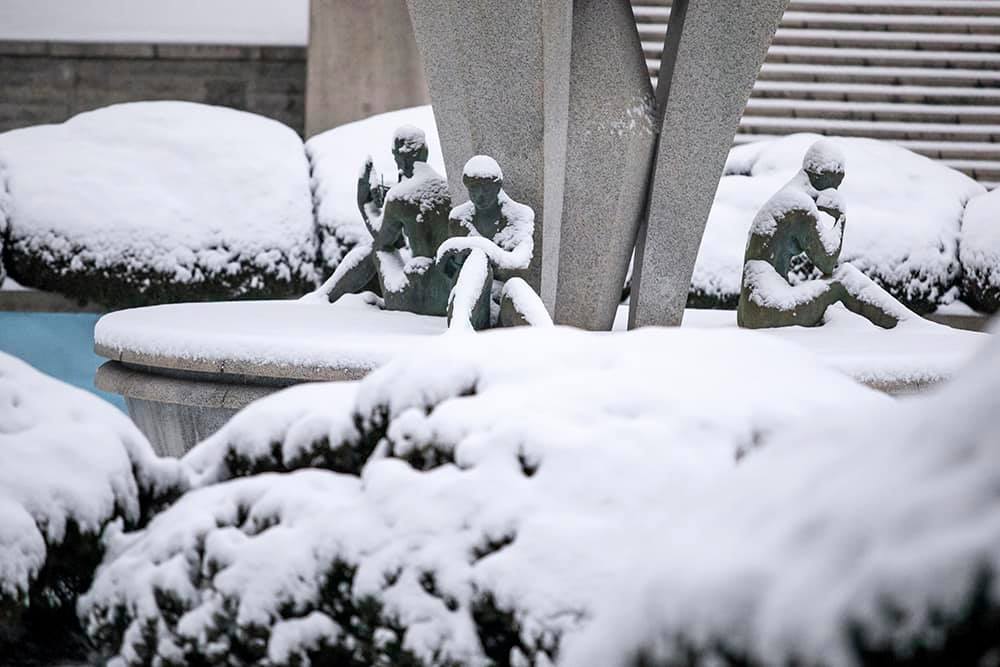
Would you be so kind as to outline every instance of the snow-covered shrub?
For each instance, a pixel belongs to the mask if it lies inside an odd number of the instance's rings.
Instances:
[[[428,163],[441,175],[445,175],[443,156],[432,109],[429,105],[381,114],[359,121],[343,125],[312,137],[306,143],[306,150],[311,166],[314,206],[323,262],[330,274],[345,253],[360,241],[370,237],[357,207],[357,180],[368,156],[372,157],[375,170],[388,186],[397,182],[397,170],[391,153],[394,131],[404,125],[412,125],[424,130],[429,151]]]
[[[858,138],[835,138],[837,144],[847,156],[846,177],[839,189],[848,212],[841,260],[851,262],[912,309],[923,314],[954,298],[960,273],[958,241],[964,206],[971,198],[984,192],[983,187],[959,172],[890,143]],[[749,228],[757,210],[801,168],[802,155],[820,136],[812,134],[799,134],[740,146],[731,151],[712,209],[694,271],[689,303],[701,307],[734,307],[739,296],[743,257]]]
[[[4,165],[9,196],[7,270],[21,284],[113,306],[175,301],[300,295],[316,283],[317,241],[312,217],[308,165],[300,138],[290,129],[267,118],[225,108],[180,102],[144,102],[117,105],[78,115],[62,124],[30,127],[0,134],[0,164]]]
[[[17,359],[0,352],[0,657],[0,662],[72,650],[81,636],[75,613],[76,596],[87,589],[104,551],[103,533],[111,525],[113,531],[141,526],[151,513],[185,488],[178,462],[157,460],[149,444],[125,415],[97,397],[43,375]]]
[[[6,271],[4,261],[4,250],[7,243],[7,235],[9,230],[8,217],[8,211],[10,207],[10,199],[7,190],[4,163],[0,159],[0,285],[1,287],[6,279]]]
[[[443,336],[409,359],[398,359],[357,384],[300,386],[256,402],[183,459],[196,488],[140,531],[119,536],[80,608],[91,638],[124,664],[205,664],[226,656],[236,664],[312,664],[545,665],[558,659],[563,638],[586,630],[593,611],[619,594],[632,575],[621,565],[645,553],[651,537],[667,534],[739,473],[738,461],[795,420],[811,415],[851,414],[857,405],[887,406],[891,399],[855,384],[796,348],[759,335],[650,329],[607,337],[566,329],[524,328],[472,336]],[[817,391],[802,391],[805,376]]]
[[[631,585],[596,613],[591,632],[566,643],[567,665],[612,665],[632,655],[635,665],[994,665],[1000,658],[1000,346],[994,340],[957,378],[933,393],[872,410],[820,415],[796,428],[780,432],[697,504],[685,521],[675,522],[665,533],[647,535],[646,550],[621,568],[630,573]]]
[[[960,255],[964,272],[962,286],[963,299],[975,308],[992,314],[1000,308],[1000,190],[993,190],[970,201],[966,209],[962,229]]]

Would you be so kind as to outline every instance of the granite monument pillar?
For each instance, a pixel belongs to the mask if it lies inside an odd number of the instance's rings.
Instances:
[[[751,91],[788,0],[674,0],[666,36],[657,92],[657,108],[662,120],[648,203],[648,218],[637,239],[629,319],[629,328],[647,325],[680,326],[695,261],[726,158]]]

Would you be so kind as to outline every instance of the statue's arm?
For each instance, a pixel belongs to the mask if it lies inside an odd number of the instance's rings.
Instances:
[[[396,207],[392,201],[383,210],[383,216],[380,227],[372,232],[374,241],[373,245],[376,250],[389,250],[396,249],[403,246],[404,242],[402,218],[397,214]]]
[[[379,222],[378,218],[383,206],[384,193],[379,185],[372,188],[373,160],[368,156],[358,178],[356,196],[358,209],[368,230],[374,238],[378,235]]]
[[[800,240],[800,244],[806,254],[816,267],[825,275],[829,275],[837,266],[843,243],[843,229],[847,217],[838,211],[839,215],[835,219],[832,215],[828,217],[811,214],[809,223],[804,226],[805,232]]]
[[[509,250],[505,250],[494,242],[481,236],[451,237],[441,244],[437,252],[437,262],[445,261],[457,255],[465,255],[474,250],[482,250],[493,266],[503,270],[517,270],[526,268],[530,263],[533,252],[533,241],[531,237],[523,239]]]

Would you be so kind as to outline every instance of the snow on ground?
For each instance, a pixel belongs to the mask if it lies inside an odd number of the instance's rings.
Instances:
[[[894,393],[909,393],[950,378],[986,343],[988,336],[982,333],[962,330],[931,322],[912,313],[891,330],[881,329],[865,319],[848,311],[839,303],[828,309],[824,325],[811,328],[797,326],[751,331],[737,328],[736,311],[707,309],[686,309],[681,326],[707,330],[728,330],[752,336],[761,335],[792,343],[808,351],[824,363],[865,384]],[[628,305],[620,306],[614,324],[614,330],[625,331],[628,318]]]
[[[306,45],[308,30],[308,1],[304,0],[174,0],[166,3],[155,0],[74,0],[68,3],[63,0],[4,0],[0,5],[0,39],[9,40],[140,42],[163,42],[269,45]]]
[[[957,295],[952,288],[960,275],[958,243],[963,210],[969,200],[985,191],[983,187],[961,173],[890,143],[858,138],[834,138],[846,156],[846,177],[839,191],[848,211],[841,261],[849,261],[887,288],[892,294],[924,313],[934,308],[935,304],[949,302]],[[692,292],[706,302],[723,302],[734,306],[739,294],[742,265],[748,230],[758,209],[800,169],[804,152],[821,136],[812,134],[800,134],[736,147],[730,153],[705,232],[692,280]]]
[[[0,496],[0,631],[0,653],[19,614],[30,614],[32,605],[54,606],[72,602],[72,585],[86,585],[100,555],[100,539],[103,528],[115,519],[133,527],[139,523],[143,509],[139,503],[162,493],[182,480],[176,461],[156,459],[148,442],[126,416],[105,401],[42,374],[13,356],[0,353]],[[47,562],[52,571],[42,571]]]
[[[317,225],[322,236],[322,252],[326,264],[333,267],[347,251],[361,240],[370,238],[357,206],[357,179],[367,157],[372,156],[375,171],[381,175],[386,185],[397,183],[397,169],[392,156],[393,136],[397,128],[406,125],[416,126],[424,131],[429,151],[428,164],[445,177],[443,157],[432,108],[428,105],[376,115],[364,120],[346,124],[314,136],[306,142],[306,150],[311,164],[314,205]]]
[[[0,159],[8,193],[9,241],[7,270],[19,283],[111,305],[131,305],[143,302],[302,294],[315,284],[316,241],[311,211],[307,161],[300,140],[291,129],[269,119],[229,109],[182,102],[145,102],[117,105],[79,115],[62,124],[31,127],[0,134]]]
[[[629,573],[620,564],[640,558],[649,539],[687,517],[742,469],[738,462],[796,420],[811,415],[827,423],[865,408],[889,408],[893,400],[856,384],[790,344],[736,332],[651,329],[611,336],[560,328],[521,328],[469,336],[444,336],[428,342],[419,353],[398,359],[359,383],[299,387],[256,402],[184,459],[198,486],[141,532],[121,536],[80,607],[93,637],[105,634],[105,647],[124,657],[152,650],[189,661],[220,654],[288,656],[325,644],[328,657],[344,650],[360,664],[373,664],[373,656],[402,665],[401,651],[410,651],[423,664],[440,664],[450,658],[464,665],[516,662],[518,653],[543,661],[555,657],[561,636],[586,630],[592,611],[617,595]],[[245,477],[248,472],[292,471],[310,463],[327,469]],[[108,622],[121,613],[128,628]],[[804,377],[817,391],[802,391]]]
[[[446,330],[446,319],[378,309],[365,295],[348,295],[334,304],[288,301],[166,305],[112,313],[101,318],[94,331],[98,353],[110,358],[196,370],[273,374],[311,379],[329,379],[344,371],[359,371],[378,367],[398,355],[421,349]],[[830,309],[826,325],[815,328],[792,327],[759,333],[796,343],[817,356],[822,362],[862,382],[894,391],[909,391],[951,376],[985,340],[984,335],[934,324],[914,315],[892,330],[883,330],[837,306]],[[728,328],[737,336],[755,336],[755,332],[736,329],[736,311],[686,310],[684,328]],[[615,329],[623,331],[627,321],[627,306],[620,307]]]
[[[966,208],[962,231],[960,255],[964,270],[962,290],[963,298],[978,309],[992,313],[1000,309],[1000,190],[995,190],[974,198]]]

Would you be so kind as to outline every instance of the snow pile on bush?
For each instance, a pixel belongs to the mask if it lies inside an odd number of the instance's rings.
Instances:
[[[381,175],[386,185],[397,183],[397,169],[391,153],[395,129],[405,125],[412,125],[424,130],[429,151],[428,163],[441,175],[445,174],[443,157],[432,108],[427,105],[377,115],[360,121],[346,124],[314,136],[306,142],[306,149],[311,165],[314,206],[324,265],[334,268],[344,254],[360,241],[370,237],[357,206],[357,180],[368,156],[372,157],[375,171]]]
[[[444,335],[416,358],[396,360],[360,383],[297,387],[252,405],[183,459],[197,487],[139,532],[119,536],[80,608],[91,637],[126,664],[197,664],[226,658],[240,664],[537,664],[557,660],[563,638],[587,630],[592,612],[619,595],[630,576],[626,564],[640,558],[651,538],[687,521],[705,499],[725,491],[742,468],[737,462],[800,417],[850,418],[857,406],[888,407],[892,399],[863,388],[791,345],[741,332],[645,330],[612,336],[526,328],[471,336]]]
[[[52,643],[72,642],[76,596],[86,590],[103,553],[102,533],[109,524],[134,528],[161,502],[184,487],[178,462],[157,460],[148,443],[126,416],[105,401],[45,376],[13,357],[0,353],[0,576],[0,655],[14,660],[32,649],[56,650]]]
[[[984,192],[984,187],[959,172],[887,142],[857,138],[835,138],[837,144],[847,156],[846,177],[840,189],[848,213],[841,260],[851,262],[911,308],[924,314],[955,298],[959,274],[958,241],[964,206],[971,198]],[[695,305],[735,307],[739,294],[743,255],[751,222],[759,208],[799,170],[804,152],[820,137],[812,134],[800,134],[739,146],[731,151],[710,215],[692,279],[691,303]]]
[[[1000,344],[994,340],[957,378],[934,393],[865,412],[838,412],[777,434],[677,522],[646,535],[645,551],[621,570],[632,573],[628,587],[596,613],[593,631],[566,644],[567,665],[612,665],[624,655],[645,653],[643,665],[988,665],[1000,659],[1000,493]]]
[[[994,190],[971,200],[966,209],[962,229],[960,255],[964,271],[962,287],[963,300],[979,310],[994,314],[1000,307],[1000,190]]]
[[[146,102],[117,105],[78,115],[62,124],[31,127],[0,134],[0,157],[8,193],[7,270],[19,283],[113,306],[187,300],[290,296],[308,291],[316,282],[317,241],[312,217],[308,167],[301,140],[291,129],[264,117],[224,108],[181,102]]]

